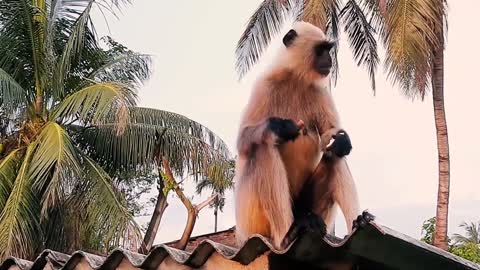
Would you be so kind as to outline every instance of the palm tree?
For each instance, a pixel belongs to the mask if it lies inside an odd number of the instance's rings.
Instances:
[[[480,222],[476,223],[472,222],[468,225],[465,221],[459,226],[463,228],[464,228],[466,232],[466,236],[464,236],[459,234],[455,234],[454,233],[453,238],[455,245],[462,245],[470,243],[477,245],[480,245]]]
[[[235,160],[234,159],[227,161],[226,166],[223,164],[213,164],[209,169],[209,175],[198,183],[196,187],[196,193],[201,194],[206,188],[211,189],[212,193],[217,194],[211,205],[214,209],[214,232],[217,232],[218,216],[218,211],[223,211],[225,204],[225,191],[233,188],[234,184],[233,180],[235,171]],[[217,171],[220,170],[220,173]]]
[[[5,129],[6,133],[2,138],[2,152],[0,156],[0,259],[8,255],[31,258],[38,249],[47,248],[68,252],[78,248],[107,251],[113,247],[139,241],[139,230],[126,206],[125,199],[117,188],[117,184],[77,141],[82,138],[81,129],[101,123],[106,119],[113,119],[116,133],[121,134],[128,120],[130,108],[135,105],[136,96],[135,89],[149,77],[150,60],[148,56],[131,52],[111,42],[108,50],[101,49],[89,14],[93,8],[100,8],[102,12],[113,12],[129,1],[115,0],[64,0],[60,1],[48,0],[0,0],[0,109],[10,119],[16,120]]]
[[[445,250],[448,250],[447,232],[450,177],[450,163],[447,126],[445,113],[443,88],[444,68],[444,35],[446,27],[446,0],[401,0],[397,1],[377,0],[364,0],[364,6],[371,16],[374,25],[381,37],[386,49],[385,65],[390,79],[401,87],[406,96],[423,100],[431,83],[437,140],[439,172],[439,180],[435,232],[433,240],[434,245]]]
[[[227,181],[231,166],[230,154],[226,145],[221,138],[204,126],[184,116],[169,111],[137,107],[130,109],[129,122],[125,125],[124,132],[120,135],[116,134],[115,128],[116,124],[114,117],[107,118],[103,123],[81,129],[81,138],[78,142],[87,150],[89,155],[99,162],[107,171],[114,175],[130,171],[140,174],[158,170],[159,181],[157,202],[140,250],[141,253],[147,253],[152,246],[164,211],[168,204],[166,199],[169,191],[173,190],[182,201],[189,212],[189,220],[187,224],[182,243],[189,237],[195,223],[196,213],[202,208],[196,208],[184,194],[179,183],[175,181],[174,174],[191,178],[200,185],[222,191],[230,187]]]
[[[366,66],[372,84],[372,88],[375,92],[375,73],[379,60],[377,52],[377,44],[374,35],[374,30],[367,19],[363,10],[355,0],[348,0],[342,7],[342,1],[338,0],[264,0],[251,17],[237,45],[236,54],[236,69],[241,79],[258,60],[260,56],[269,44],[273,35],[277,34],[287,19],[300,20],[309,22],[317,26],[326,32],[332,39],[338,39],[341,26],[343,26],[352,50],[357,64]],[[337,59],[338,45],[332,52],[333,65],[332,78],[335,84],[338,73],[338,64]]]

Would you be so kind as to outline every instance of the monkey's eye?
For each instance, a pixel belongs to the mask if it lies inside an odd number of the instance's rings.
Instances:
[[[334,42],[326,41],[320,43],[315,46],[315,51],[317,55],[320,55],[325,52],[329,52],[335,45],[336,44]]]

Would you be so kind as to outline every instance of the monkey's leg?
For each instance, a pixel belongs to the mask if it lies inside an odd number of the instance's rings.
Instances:
[[[322,218],[311,211],[301,212],[303,213],[294,212],[294,219],[292,224],[282,240],[281,247],[283,249],[287,247],[301,234],[305,232],[314,232],[322,235],[326,235],[326,225]]]
[[[325,222],[324,215],[331,207],[329,202],[333,200],[322,201],[321,197],[326,189],[325,183],[326,175],[322,173],[328,172],[325,167],[327,163],[320,163],[309,179],[308,179],[298,195],[293,201],[292,206],[294,218],[294,222],[285,236],[282,245],[285,248],[302,233],[306,231],[315,232],[324,235],[327,231],[327,225]]]

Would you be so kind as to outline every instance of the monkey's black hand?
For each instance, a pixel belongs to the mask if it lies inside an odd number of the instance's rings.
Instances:
[[[268,120],[268,129],[272,131],[278,138],[278,143],[286,142],[292,140],[296,139],[300,133],[300,129],[301,129],[295,122],[290,119],[286,119],[275,117],[270,117]]]
[[[370,213],[366,210],[364,211],[363,211],[361,215],[358,216],[356,220],[354,220],[352,225],[352,229],[360,228],[364,228],[367,224],[375,219],[375,216]]]
[[[351,142],[349,136],[344,130],[340,130],[333,136],[331,137],[335,140],[334,141],[330,146],[328,146],[326,150],[338,157],[342,157],[348,155],[351,151],[352,147]]]

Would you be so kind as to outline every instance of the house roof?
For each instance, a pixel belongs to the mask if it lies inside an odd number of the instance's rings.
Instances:
[[[185,249],[188,252],[192,252],[199,244],[205,240],[210,240],[224,245],[231,246],[236,246],[235,233],[235,227],[231,227],[231,228],[224,230],[211,233],[204,234],[191,237],[190,238]],[[171,247],[175,247],[179,240],[169,242],[163,243],[165,245]]]
[[[120,249],[115,250],[106,257],[102,257],[80,251],[68,255],[49,250],[43,251],[34,262],[27,261],[16,258],[9,258],[0,264],[0,270],[14,270],[63,269],[67,270],[80,269],[97,269],[101,270],[126,269],[206,269],[275,269],[266,256],[267,250],[278,256],[293,259],[299,265],[309,265],[312,270],[322,261],[329,260],[344,260],[355,261],[358,265],[358,269],[404,269],[415,270],[419,269],[454,270],[480,270],[480,266],[444,251],[397,232],[387,227],[372,222],[364,228],[354,231],[343,239],[330,236],[322,237],[313,233],[307,233],[302,235],[287,249],[283,251],[274,250],[268,241],[259,235],[251,238],[239,249],[234,248],[208,240],[204,240],[191,252],[181,251],[164,244],[155,246],[148,255],[144,255]]]

